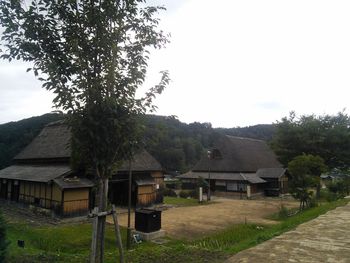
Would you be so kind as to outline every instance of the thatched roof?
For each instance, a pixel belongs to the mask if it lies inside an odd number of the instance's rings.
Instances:
[[[232,173],[214,172],[210,172],[210,179],[220,180],[231,181],[245,181],[254,184],[261,183],[265,183],[266,181],[260,178],[254,173]],[[182,179],[198,179],[200,176],[204,179],[209,179],[209,172],[195,172],[191,171],[189,172],[176,177]]]
[[[66,158],[70,158],[70,131],[67,125],[64,124],[60,121],[58,121],[47,125],[41,132],[31,143],[13,159],[17,160],[49,159]]]
[[[71,156],[70,141],[71,135],[69,127],[61,121],[58,121],[47,125],[35,139],[24,149],[14,159],[20,162],[23,161],[39,160],[67,159],[67,162]],[[135,154],[134,159],[132,162],[132,171],[161,171],[162,168],[159,162],[145,150],[142,150]],[[118,171],[128,171],[129,167],[128,162],[124,162]]]
[[[282,166],[278,161],[275,154],[270,148],[265,141],[247,138],[228,136],[223,136],[218,139],[213,148],[213,149],[220,152],[221,157],[209,160],[206,154],[202,157],[192,170],[195,171],[206,171],[210,170],[216,172],[255,172],[261,168],[278,168]]]
[[[283,176],[286,172],[286,169],[284,168],[262,168],[257,171],[257,176],[259,176],[261,178],[279,178]]]
[[[85,188],[90,188],[94,186],[94,183],[91,181],[85,178],[58,178],[53,181],[62,189],[68,189]]]
[[[48,182],[54,179],[64,175],[68,174],[72,171],[69,166],[61,165],[14,165],[1,170],[0,171],[0,178],[7,179],[20,180],[36,182]]]
[[[145,150],[141,150],[135,154],[133,159],[131,163],[131,169],[133,172],[144,171],[161,171],[163,170],[161,164],[150,154]],[[118,169],[119,172],[124,172],[129,171],[129,163],[128,161],[124,161],[122,165]]]

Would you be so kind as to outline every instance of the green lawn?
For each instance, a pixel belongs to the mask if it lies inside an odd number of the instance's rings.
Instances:
[[[189,198],[171,197],[166,196],[165,198],[164,196],[164,204],[179,206],[193,206],[200,205],[199,201],[197,199]]]
[[[270,226],[259,226],[252,224],[248,224],[234,225],[222,231],[210,236],[193,241],[187,241],[171,240],[167,243],[162,245],[158,245],[151,243],[143,243],[139,245],[135,245],[131,251],[127,252],[127,256],[128,262],[139,263],[152,263],[213,262],[221,262],[229,256],[237,252],[255,245],[289,230],[294,228],[299,224],[312,219],[338,206],[345,205],[349,200],[344,200],[322,204],[321,206],[310,209],[281,221],[278,224]],[[8,230],[8,235],[11,242],[9,253],[9,262],[14,262],[18,263],[25,262],[87,262],[89,253],[91,233],[91,224],[62,225],[54,227],[29,227],[25,225],[17,224],[10,224]],[[106,243],[105,262],[116,262],[117,252],[112,225],[107,227]],[[17,248],[17,239],[24,239],[26,245],[25,249]],[[125,229],[122,229],[123,242],[125,243]]]

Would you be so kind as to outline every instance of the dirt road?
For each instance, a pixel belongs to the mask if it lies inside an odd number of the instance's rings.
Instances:
[[[275,221],[266,219],[267,216],[275,212],[277,212],[282,202],[278,200],[239,200],[218,198],[214,204],[188,207],[176,207],[163,211],[162,216],[162,229],[171,237],[183,239],[192,239],[206,235],[222,229],[232,224],[248,222],[248,223],[269,224],[275,223]],[[127,214],[123,214],[119,216],[120,225],[127,226]],[[282,201],[287,207],[296,206],[297,202],[287,201]],[[132,215],[132,227],[134,227],[134,215]]]
[[[294,230],[285,233],[279,236],[254,247],[241,252],[230,258],[226,263],[239,263],[258,262],[263,263],[292,262],[315,263],[327,262],[330,263],[350,263],[350,204],[343,207],[339,207],[315,219],[300,225]]]

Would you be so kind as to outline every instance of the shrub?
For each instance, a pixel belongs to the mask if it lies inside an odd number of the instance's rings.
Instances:
[[[191,190],[189,193],[189,195],[191,198],[198,199],[199,197],[199,190],[197,189],[193,189],[195,190]]]
[[[325,189],[322,189],[320,193],[320,197],[325,200],[329,202],[332,202],[344,197],[344,195],[343,193],[339,191],[339,185],[336,183],[331,183],[326,186],[329,188]]]
[[[179,196],[182,198],[186,198],[190,197],[190,194],[191,190],[182,190],[181,192],[180,190]]]
[[[0,211],[0,262],[5,262],[5,260],[8,244],[9,244],[6,237],[6,223],[3,217],[1,210]]]
[[[175,191],[171,189],[167,188],[163,188],[162,190],[161,188],[161,194],[162,192],[163,196],[176,197],[177,197],[177,195]]]
[[[328,192],[328,196],[327,194],[326,199],[328,202],[332,202],[337,200],[338,199],[338,195],[336,193],[332,192]]]
[[[289,215],[289,211],[288,211],[287,207],[286,207],[282,204],[279,209],[278,216],[279,219],[286,219]]]
[[[309,206],[310,208],[317,207],[318,206],[318,202],[317,198],[313,197],[314,198],[311,198],[309,202]]]

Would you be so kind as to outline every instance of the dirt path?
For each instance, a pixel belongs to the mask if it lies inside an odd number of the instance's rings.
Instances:
[[[230,258],[226,263],[239,263],[258,262],[262,263],[289,262],[294,262],[317,263],[323,262],[336,263],[350,263],[350,204],[343,207],[339,207],[311,221],[300,225],[295,229],[263,243],[257,246],[241,252]]]
[[[269,215],[278,211],[278,209],[281,204],[281,200],[237,200],[220,198],[215,200],[215,203],[207,205],[188,207],[179,207],[173,208],[163,211],[162,216],[162,229],[166,231],[167,235],[176,238],[193,239],[223,229],[228,226],[233,224],[245,222],[263,224],[272,224],[276,222],[265,218]],[[120,214],[119,221],[121,225],[126,226],[127,222],[127,214]],[[296,202],[286,201],[282,202],[288,206],[297,206]],[[133,228],[134,216],[132,215],[132,226]]]

